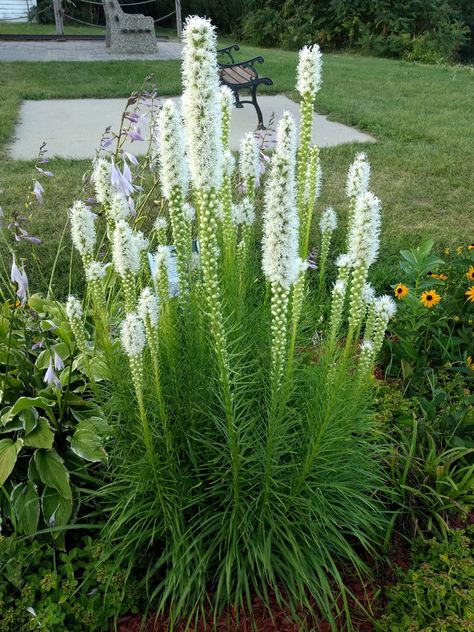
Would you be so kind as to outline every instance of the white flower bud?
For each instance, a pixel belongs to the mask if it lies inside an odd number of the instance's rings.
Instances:
[[[150,322],[151,327],[155,327],[158,323],[159,313],[159,302],[157,297],[150,288],[146,287],[142,291],[138,302],[137,309],[138,314],[144,323]]]
[[[297,80],[296,89],[302,96],[307,94],[313,98],[319,90],[321,85],[322,61],[322,55],[318,44],[310,46],[304,46],[299,52],[299,61],[297,71]]]
[[[83,313],[82,305],[78,299],[72,295],[70,295],[67,300],[66,305],[66,314],[69,321],[73,321],[82,319]]]
[[[72,241],[75,247],[81,256],[88,255],[92,255],[96,241],[96,235],[94,223],[97,216],[92,212],[90,208],[81,201],[76,201],[70,209],[71,235]]]
[[[184,140],[182,129],[182,122],[180,113],[175,103],[171,100],[166,100],[163,105],[158,115],[157,125],[158,147],[158,156],[161,172],[161,179],[164,197],[169,199],[172,193],[173,188],[179,187],[183,196],[185,195],[187,190],[189,177],[185,153]]]
[[[146,341],[144,327],[143,323],[136,312],[129,312],[122,324],[121,331],[121,340],[124,351],[130,357],[135,357],[141,354],[144,349]]]
[[[98,158],[94,161],[92,179],[95,188],[96,198],[99,203],[103,204],[109,202],[112,191],[111,176],[111,163],[104,158]]]
[[[323,212],[320,221],[320,229],[321,233],[332,233],[337,227],[337,216],[333,208],[329,207]]]
[[[349,197],[355,197],[368,191],[370,174],[370,164],[368,161],[366,154],[361,152],[357,154],[349,169],[346,186],[346,195]]]

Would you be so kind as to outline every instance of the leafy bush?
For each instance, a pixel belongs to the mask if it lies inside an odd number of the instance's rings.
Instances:
[[[449,530],[446,541],[438,541],[434,539],[427,541],[416,541],[413,546],[413,566],[407,571],[398,571],[398,583],[388,590],[388,601],[385,614],[377,624],[376,629],[381,631],[398,632],[456,632],[474,630],[474,592],[472,588],[472,580],[474,576],[474,559],[472,554],[474,542],[474,527],[470,526],[465,530]]]
[[[0,610],[2,614],[0,621],[0,632],[25,632],[39,629],[49,632],[64,630],[71,632],[102,632],[109,629],[111,619],[128,612],[135,612],[140,602],[138,584],[129,578],[125,589],[126,571],[118,568],[111,562],[99,563],[98,559],[103,558],[106,552],[105,546],[99,542],[94,543],[90,537],[85,537],[67,552],[59,553],[49,545],[38,541],[30,542],[13,537],[0,537]]]
[[[474,293],[470,288],[474,286],[474,248],[462,245],[453,253],[446,248],[444,261],[432,253],[433,241],[427,241],[415,250],[401,252],[402,257],[400,282],[394,288],[395,296],[400,300],[397,318],[390,327],[391,336],[387,339],[387,346],[390,352],[387,371],[389,375],[401,376],[407,388],[414,392],[424,389],[424,384],[427,374],[447,366],[464,375],[467,383],[474,378],[472,359],[472,328],[474,321],[474,302],[471,297]]]

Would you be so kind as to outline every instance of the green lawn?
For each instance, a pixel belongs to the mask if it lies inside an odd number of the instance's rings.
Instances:
[[[474,124],[472,113],[474,98],[474,71],[468,68],[409,65],[399,61],[347,55],[325,54],[324,59],[324,82],[318,100],[317,110],[333,119],[355,126],[374,135],[378,143],[366,145],[354,144],[323,150],[322,159],[324,170],[322,205],[332,204],[343,218],[346,206],[344,187],[346,172],[355,152],[362,149],[368,153],[372,166],[372,189],[381,198],[383,206],[383,249],[377,275],[380,284],[396,281],[398,277],[393,267],[398,251],[431,236],[440,245],[454,245],[474,240],[472,219],[474,214],[474,179],[472,172],[474,161]],[[11,135],[21,100],[28,99],[126,96],[140,85],[146,74],[155,73],[160,95],[177,94],[180,90],[179,61],[157,62],[131,62],[48,63],[0,63],[0,91],[3,96],[0,106],[0,144],[5,148]],[[67,208],[81,189],[81,176],[88,166],[85,162],[54,160],[50,166],[57,176],[48,181],[44,205],[36,210],[32,219],[33,227],[45,239],[37,254],[46,268],[53,257],[53,250],[63,226]],[[297,55],[291,52],[258,49],[245,46],[241,49],[244,57],[262,53],[265,57],[264,71],[275,80],[268,92],[285,92],[294,97],[294,77]],[[20,207],[31,180],[31,164],[4,160],[0,171],[1,207]]]

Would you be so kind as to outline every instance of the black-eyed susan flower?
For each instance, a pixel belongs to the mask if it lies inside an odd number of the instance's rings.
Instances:
[[[449,247],[446,247],[444,250],[444,254],[447,256],[449,256],[451,253],[451,251]]]
[[[471,265],[465,275],[469,281],[474,281],[474,266]]]
[[[472,356],[468,356],[466,360],[467,367],[471,370],[474,371],[474,362]]]
[[[421,301],[425,307],[430,309],[436,305],[440,302],[442,297],[434,290],[430,290],[422,293],[421,297]]]
[[[473,285],[468,288],[468,289],[465,293],[465,294],[467,297],[467,301],[474,302],[474,285]]]
[[[430,271],[426,275],[440,280],[444,280],[443,281],[448,279],[447,275],[446,275],[443,273],[437,274]]]
[[[398,283],[394,290],[395,297],[399,300],[404,298],[408,295],[409,291],[408,287],[401,283]]]
[[[467,247],[468,250],[474,250],[474,243],[470,243]]]
[[[463,251],[463,246],[458,246],[456,249],[456,253],[457,255],[461,255]]]

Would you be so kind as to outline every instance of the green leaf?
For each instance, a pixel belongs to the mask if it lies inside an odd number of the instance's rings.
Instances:
[[[107,459],[107,455],[102,445],[101,439],[93,422],[91,420],[80,422],[71,440],[71,447],[72,451],[85,460],[93,462],[104,461]]]
[[[59,527],[66,526],[72,513],[72,500],[65,498],[54,489],[50,487],[46,487],[43,492],[42,499],[43,517],[48,527]],[[56,539],[61,535],[61,531],[52,532],[52,537]]]
[[[35,448],[51,449],[54,441],[54,433],[49,424],[46,418],[40,416],[38,426],[31,432],[24,437],[24,445]]]
[[[48,399],[41,397],[32,398],[28,397],[20,397],[10,409],[9,412],[5,413],[2,417],[2,422],[6,423],[11,420],[14,416],[23,411],[27,409],[35,408],[37,407],[49,411],[51,408],[51,403]]]
[[[18,529],[20,533],[30,536],[36,532],[40,514],[40,504],[38,495],[36,485],[30,481],[18,484],[13,490],[11,496],[12,505],[18,522]]]
[[[37,450],[34,455],[34,459],[38,474],[42,481],[46,486],[51,487],[58,491],[64,499],[72,500],[72,493],[69,481],[69,474],[64,464],[62,459],[55,451],[45,450]]]
[[[29,408],[21,412],[19,416],[26,434],[30,433],[37,427],[38,423],[38,418],[39,416],[37,410],[34,408]]]
[[[0,442],[0,485],[3,485],[11,473],[15,465],[17,459],[17,455],[23,444],[22,440],[18,440],[14,443],[11,439],[2,439]]]
[[[48,367],[51,360],[53,350],[54,352],[55,350],[64,362],[69,356],[69,348],[65,343],[61,342],[52,346],[51,348],[46,349],[41,352],[36,360],[35,365],[38,370],[46,370]]]

